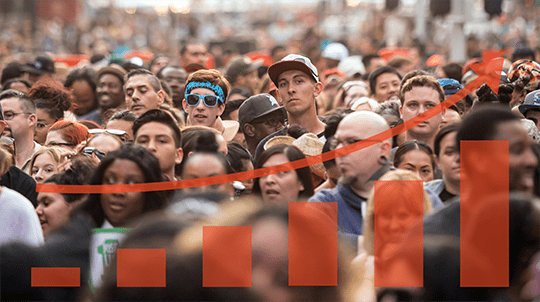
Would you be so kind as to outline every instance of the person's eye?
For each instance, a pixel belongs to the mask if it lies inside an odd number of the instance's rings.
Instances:
[[[51,168],[44,170],[48,173],[53,173],[54,172],[53,169],[49,169]]]
[[[281,88],[282,88],[286,86],[286,83],[282,82],[277,85]]]
[[[116,180],[115,179],[111,177],[108,177],[104,179],[104,183],[107,184],[115,184],[116,182]]]
[[[31,172],[32,177],[33,176],[38,173],[38,170],[37,169],[33,169]]]
[[[426,108],[430,109],[436,106],[434,105],[436,104],[426,104]]]
[[[127,92],[126,95],[127,97],[131,97],[132,95],[132,93],[131,92]]]
[[[144,94],[149,90],[143,89],[142,89],[139,91],[143,94]]]
[[[387,85],[383,85],[378,88],[382,89],[386,89],[387,87]]]
[[[421,173],[427,174],[431,173],[431,170],[427,169],[425,169],[421,171],[423,172]]]
[[[416,103],[409,103],[408,106],[409,107],[413,108],[418,106],[417,105]]]
[[[298,84],[303,83],[303,79],[297,79],[295,82]]]

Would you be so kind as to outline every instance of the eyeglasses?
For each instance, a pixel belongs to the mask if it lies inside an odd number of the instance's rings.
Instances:
[[[24,112],[17,112],[7,111],[3,113],[4,119],[6,120],[10,120],[14,118],[15,116],[23,114],[27,114]]]
[[[363,140],[364,139],[357,139],[351,138],[347,139],[344,141],[339,140],[335,138],[333,138],[330,142],[330,147],[333,151],[334,150],[340,147],[340,146],[343,147],[359,142]]]
[[[218,104],[218,100],[222,102],[223,104],[223,100],[218,96],[214,95],[206,95],[192,94],[188,94],[185,96],[186,102],[189,106],[197,106],[199,103],[201,99],[203,99],[203,103],[208,107],[214,107]]]
[[[255,120],[250,123],[255,124],[260,124],[264,123],[268,126],[270,127],[274,127],[280,124],[284,125],[286,120],[272,117],[267,117],[261,119]]]
[[[97,148],[93,147],[86,147],[83,152],[86,156],[90,157],[93,155],[91,154],[96,154],[97,157],[101,160],[107,155],[103,152],[98,150]]]

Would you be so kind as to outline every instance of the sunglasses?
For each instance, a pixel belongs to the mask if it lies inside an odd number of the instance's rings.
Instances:
[[[197,106],[199,103],[201,99],[203,99],[203,103],[208,107],[214,107],[218,104],[218,100],[219,101],[223,102],[219,96],[213,95],[206,95],[192,94],[188,94],[185,96],[186,102],[189,106]]]

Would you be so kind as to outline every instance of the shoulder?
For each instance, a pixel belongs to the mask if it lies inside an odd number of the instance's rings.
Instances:
[[[440,194],[444,188],[445,186],[444,181],[441,179],[437,179],[428,182],[424,184],[424,188],[432,191],[437,194]]]
[[[341,198],[340,194],[340,190],[339,186],[334,187],[336,188],[328,189],[324,189],[318,192],[313,196],[309,199],[309,202],[333,202],[337,201],[338,198]]]

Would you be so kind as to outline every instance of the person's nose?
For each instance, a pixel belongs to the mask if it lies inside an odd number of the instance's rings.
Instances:
[[[35,174],[34,178],[37,183],[39,183],[43,181],[44,180],[43,177],[42,170],[37,170],[39,171]]]
[[[35,211],[37,212],[35,213],[39,216],[43,215],[43,211],[44,207],[42,203],[39,203]]]
[[[200,111],[204,111],[206,107],[206,104],[205,106],[204,101],[202,97],[201,99],[200,97],[199,102],[196,106],[196,110]]]
[[[133,102],[137,102],[140,98],[139,94],[136,89],[134,92],[133,90],[133,93],[131,97],[133,101]]]
[[[155,140],[151,139],[151,141],[150,139],[147,145],[147,150],[152,151],[150,152],[154,152],[158,149],[157,148]]]

